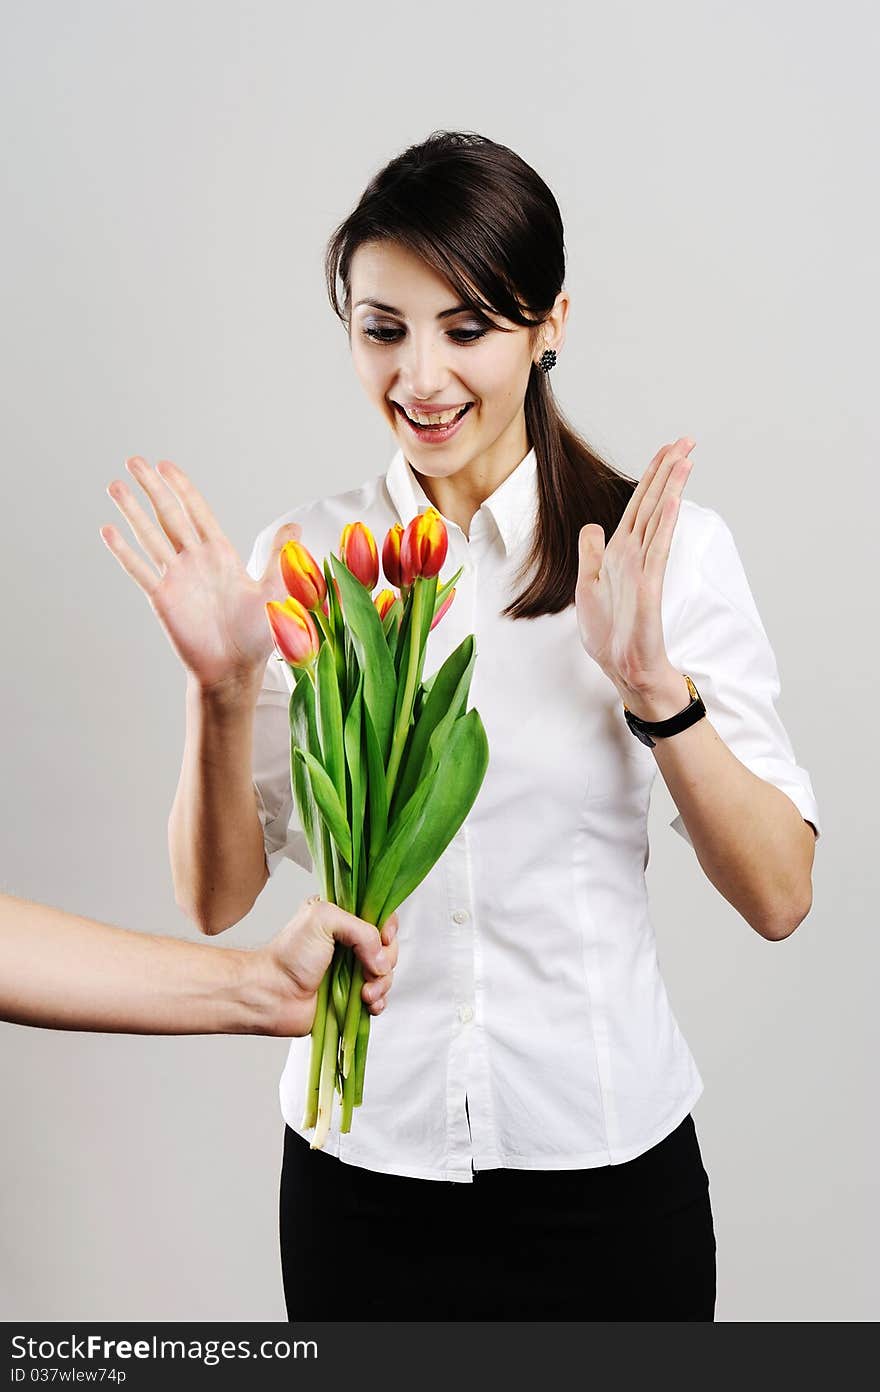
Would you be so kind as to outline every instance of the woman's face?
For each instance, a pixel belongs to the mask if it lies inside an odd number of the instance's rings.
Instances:
[[[540,353],[528,328],[496,316],[487,319],[459,306],[459,299],[451,285],[426,262],[392,240],[363,243],[353,255],[350,269],[351,311],[350,345],[355,369],[366,392],[389,425],[409,462],[419,474],[448,477],[473,464],[481,474],[487,461],[509,468],[518,463],[528,448],[523,404],[532,362]],[[468,408],[453,425],[434,430],[412,426],[403,410],[437,413],[442,408]]]

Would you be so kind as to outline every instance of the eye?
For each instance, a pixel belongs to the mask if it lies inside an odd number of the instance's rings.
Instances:
[[[366,326],[362,331],[365,337],[373,341],[386,344],[398,341],[403,334],[403,330]],[[487,334],[488,330],[483,328],[477,329],[462,329],[449,331],[449,336],[455,343],[466,344],[474,342],[482,338]]]

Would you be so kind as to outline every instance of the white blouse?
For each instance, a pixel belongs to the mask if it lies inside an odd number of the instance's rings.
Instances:
[[[646,890],[648,804],[657,768],[653,753],[629,732],[617,690],[580,644],[574,605],[559,614],[518,620],[502,617],[533,528],[537,509],[536,460],[532,449],[472,518],[469,538],[448,518],[449,553],[441,578],[464,566],[453,603],[429,638],[423,675],[430,676],[469,632],[476,635],[476,658],[469,703],[480,711],[488,738],[490,765],[463,827],[421,885],[399,908],[399,960],[386,1010],[372,1021],[363,1100],[345,1136],[333,1125],[324,1149],[349,1163],[402,1176],[470,1182],[474,1172],[500,1167],[531,1169],[589,1168],[628,1161],[666,1137],[695,1105],[704,1085],[670,1005],[659,968]],[[784,791],[820,834],[818,811],[808,772],[799,765],[774,705],[781,689],[775,660],[731,533],[718,513],[683,497],[667,562],[662,598],[663,632],[672,666],[692,676],[718,735],[749,770]],[[431,504],[399,448],[386,472],[345,493],[304,503],[273,520],[257,537],[247,568],[254,578],[264,573],[273,534],[286,521],[302,524],[301,540],[319,561],[337,548],[343,524],[360,519],[371,528],[379,546],[393,522],[405,523]],[[270,874],[285,857],[313,869],[290,793],[288,703],[293,678],[273,652],[256,709],[253,772]],[[279,1089],[283,1118],[301,1135],[310,1039],[293,1039]],[[670,824],[691,844],[680,816]]]

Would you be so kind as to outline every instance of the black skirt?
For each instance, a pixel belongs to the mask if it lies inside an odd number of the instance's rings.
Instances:
[[[715,1239],[708,1180],[690,1113],[667,1137],[631,1161],[584,1170],[489,1170],[476,1173],[471,1184],[388,1175],[346,1163],[319,1150],[286,1126],[280,1196],[280,1240],[285,1297],[289,1320],[714,1320],[716,1289]]]

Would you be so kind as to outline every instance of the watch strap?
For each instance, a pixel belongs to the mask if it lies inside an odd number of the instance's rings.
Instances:
[[[624,712],[626,721],[634,735],[643,743],[650,747],[654,747],[655,739],[651,737],[666,738],[688,728],[706,715],[705,705],[689,675],[684,674],[691,696],[689,704],[679,713],[663,721],[646,721],[634,715],[624,703]]]

